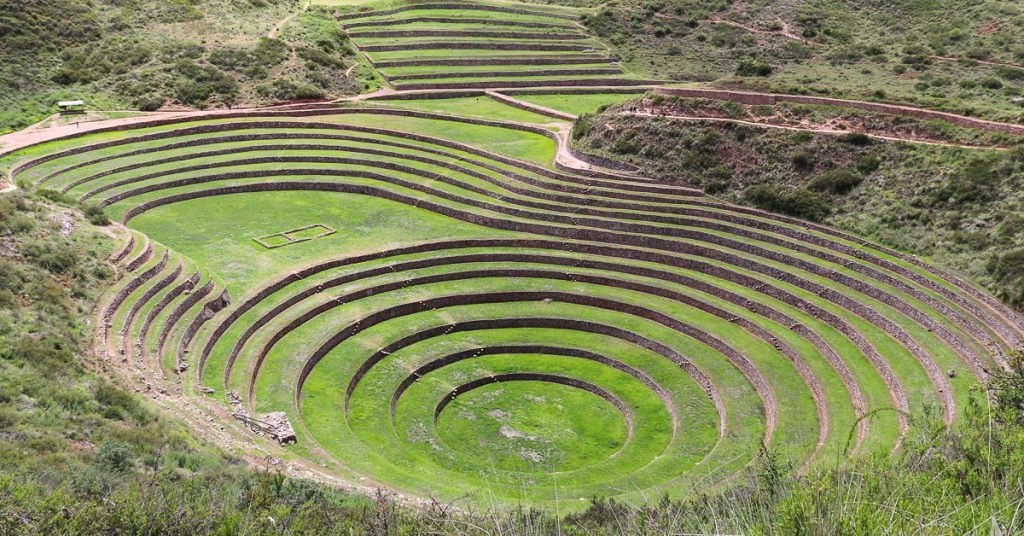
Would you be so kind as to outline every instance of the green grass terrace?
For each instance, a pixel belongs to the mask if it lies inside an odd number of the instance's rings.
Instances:
[[[0,159],[19,181],[98,205],[126,227],[116,261],[122,274],[104,302],[99,326],[109,366],[142,390],[181,394],[163,402],[175,416],[218,427],[214,433],[240,450],[318,468],[359,485],[384,486],[412,495],[451,499],[468,494],[470,502],[559,506],[563,512],[595,495],[635,498],[682,494],[727,483],[767,443],[801,467],[898,449],[914,416],[936,414],[951,425],[960,417],[968,396],[990,372],[1007,366],[1002,355],[1024,341],[1024,320],[986,293],[919,260],[826,227],[723,202],[692,189],[607,171],[571,172],[554,168],[555,140],[524,111],[515,124],[456,117],[442,106],[409,112],[397,101],[385,108],[333,108],[295,113],[252,112],[94,133],[30,147]],[[229,416],[239,412],[254,416],[283,411],[296,430],[298,443],[282,447],[254,434]],[[425,15],[416,4],[399,12],[368,11],[341,18],[345,24]],[[488,18],[490,11],[429,8],[429,16]],[[564,21],[538,13],[509,17],[519,22]],[[523,96],[557,108],[568,96]]]
[[[393,88],[401,90],[542,87],[632,86],[649,85],[653,82],[632,76],[625,72],[603,43],[587,34],[577,20],[582,11],[571,8],[514,3],[458,2],[424,2],[393,7],[389,4],[364,5],[339,14],[339,21],[354,43]]]

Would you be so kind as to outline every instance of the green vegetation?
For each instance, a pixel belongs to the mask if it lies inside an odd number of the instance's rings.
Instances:
[[[286,532],[380,534],[419,533],[460,534],[500,534],[522,529],[569,534],[615,534],[641,532],[653,524],[669,532],[725,531],[788,534],[804,530],[834,533],[855,529],[870,532],[932,530],[945,533],[989,534],[997,524],[1005,534],[1022,529],[1020,516],[1013,515],[1020,500],[1017,483],[1024,446],[1021,432],[1024,356],[1015,356],[1013,371],[994,379],[995,405],[971,404],[956,432],[946,432],[926,421],[918,422],[900,454],[858,460],[840,469],[823,468],[798,478],[778,452],[763,451],[735,488],[723,493],[697,493],[683,500],[642,505],[597,498],[583,511],[557,521],[553,515],[499,510],[465,514],[436,505],[420,510],[407,508],[386,493],[367,499],[304,480],[288,478],[273,469],[249,469],[201,444],[139,399],[78,366],[88,338],[84,322],[99,287],[111,278],[112,271],[102,260],[114,244],[72,213],[75,230],[65,239],[52,215],[64,211],[47,200],[23,196],[4,198],[4,238],[23,244],[39,240],[55,248],[72,248],[77,260],[73,278],[66,279],[25,258],[4,256],[4,293],[18,296],[3,307],[2,360],[6,392],[1,413],[4,434],[0,502],[3,532],[13,534],[82,533],[117,528],[116,533],[161,533],[165,534],[228,533],[271,534]],[[14,217],[32,223],[26,231],[10,231]],[[27,319],[37,332],[27,338],[18,331]]]
[[[881,3],[872,1],[821,0],[791,3],[684,0],[622,0],[608,3],[582,19],[589,30],[611,45],[627,69],[641,76],[684,83],[706,82],[723,87],[913,103],[927,107],[1018,122],[1024,113],[1024,76],[1020,76],[1024,63],[1024,14],[1019,3],[1012,0],[977,2],[954,0],[923,2]]]
[[[631,93],[650,77],[708,81],[721,86],[903,100],[994,118],[1013,119],[1024,76],[1010,58],[1021,11],[1000,0],[937,16],[937,4],[671,2],[410,4],[401,0],[302,3],[292,0],[129,2],[69,2],[64,13],[77,17],[62,34],[50,24],[61,11],[48,3],[0,8],[0,26],[14,46],[0,53],[34,82],[16,88],[25,103],[70,89],[116,107],[155,109],[169,103],[202,108],[333,97],[390,85],[369,99],[219,114],[194,114],[91,133],[59,117],[12,141],[24,144],[57,124],[79,136],[44,141],[0,156],[0,177],[20,187],[0,199],[0,534],[541,534],[708,533],[778,534],[915,533],[1008,534],[1024,531],[1024,317],[1024,217],[1020,217],[1024,151],[1015,135],[845,108],[790,104],[759,106]],[[489,91],[498,87],[518,99],[580,116],[572,126]],[[29,103],[3,116],[16,125],[34,115]],[[31,54],[31,40],[42,36],[54,42]]]
[[[603,108],[628,100],[636,98],[636,94],[583,94],[579,95],[561,94],[514,94],[515,98],[531,103],[580,116],[588,114],[596,113]]]
[[[0,35],[4,36],[4,46],[0,48],[0,77],[11,82],[0,99],[0,133],[27,126],[54,112],[56,100],[83,99],[89,109],[127,109],[154,110],[169,104],[196,107],[250,105],[351,94],[375,86],[374,75],[364,67],[346,75],[347,68],[357,61],[345,33],[338,28],[328,10],[314,7],[291,20],[276,39],[266,37],[275,23],[300,8],[298,0],[243,1],[213,0],[179,0],[172,2],[91,2],[73,0],[66,2],[13,2],[0,7]]]
[[[532,4],[489,5],[485,3],[465,3],[464,7],[438,9],[429,3],[423,6],[403,6],[395,14],[388,11],[395,6],[390,1],[371,4],[338,6],[342,23],[354,43],[376,63],[381,75],[396,89],[422,89],[484,87],[540,87],[575,79],[579,85],[641,85],[646,82],[629,77],[607,53],[605,45],[589,36],[573,23],[582,12],[578,9]],[[501,61],[510,57],[514,56],[515,62]]]
[[[550,117],[541,115],[506,105],[487,96],[461,97],[430,99],[420,99],[382,100],[374,101],[373,105],[381,105],[395,108],[419,110],[442,113],[466,117],[474,117],[483,119],[505,121],[514,121],[527,123],[544,124],[556,121]]]
[[[35,183],[99,208],[141,232],[120,263],[132,263],[135,275],[114,286],[126,298],[111,305],[108,343],[150,373],[155,389],[178,389],[209,404],[229,405],[229,392],[256,416],[283,410],[300,431],[299,444],[271,451],[291,463],[318,463],[339,474],[364,476],[408,492],[450,500],[485,482],[489,495],[466,498],[472,505],[516,502],[580,513],[586,502],[558,505],[559,497],[617,496],[628,501],[656,492],[680,501],[696,482],[720,482],[752,460],[766,433],[782,457],[817,468],[851,447],[866,455],[889,451],[900,437],[897,414],[882,412],[849,438],[862,412],[891,406],[894,389],[922,405],[905,407],[917,419],[937,405],[948,420],[957,420],[977,383],[967,359],[998,367],[984,349],[990,340],[953,306],[928,295],[963,296],[955,285],[904,260],[898,260],[899,285],[876,273],[866,258],[843,255],[844,265],[829,259],[844,250],[834,237],[807,248],[799,224],[748,215],[730,205],[707,200],[688,188],[644,184],[625,178],[588,178],[550,171],[555,142],[540,133],[438,118],[407,117],[389,108],[324,111],[300,121],[210,120],[146,128],[144,140],[127,131],[38,146],[8,159],[9,164],[103,139],[112,146],[42,160],[17,176],[29,188]],[[856,194],[855,173],[830,172],[817,154],[792,152],[790,166],[815,179],[799,194],[762,192],[760,205],[803,217],[823,219],[827,200]],[[619,232],[647,233],[666,254],[689,242],[708,250],[696,258],[724,263],[724,274],[665,255],[633,259],[632,240]],[[251,238],[314,224],[328,225],[338,233],[284,248],[264,249]],[[484,114],[496,102],[472,99],[410,101],[407,107]],[[581,381],[531,405],[512,403],[504,393],[524,386],[535,398],[561,378]],[[197,333],[187,327],[225,291],[232,317],[217,312]],[[782,296],[752,285],[768,270],[799,273],[798,280],[775,281]],[[613,143],[615,155],[644,155],[643,137]],[[816,289],[838,286],[856,294],[858,305],[836,301]],[[703,158],[714,158],[717,134],[691,146]],[[602,399],[584,418],[558,408]],[[866,277],[881,294],[853,291],[852,276]],[[846,136],[835,143],[863,152],[876,146]],[[550,430],[569,423],[574,441],[552,440]],[[582,120],[576,127],[583,142],[601,131]],[[194,272],[194,297],[173,291]],[[940,383],[927,367],[953,372],[958,381]],[[679,208],[703,210],[708,220],[680,217]],[[794,321],[811,326],[818,340],[791,330]],[[343,252],[339,264],[325,264],[324,251]],[[289,283],[278,280],[305,267],[307,275]],[[786,320],[770,317],[749,302],[781,312]],[[906,336],[921,346],[916,353],[895,340]],[[751,232],[766,225],[783,241]],[[340,339],[329,338],[340,326],[354,326]],[[840,351],[832,361],[822,353],[826,345]],[[440,405],[460,385],[469,391]],[[786,404],[777,404],[773,392],[787,392]],[[684,356],[694,369],[682,368],[674,355]],[[232,423],[224,434],[248,434]],[[522,474],[539,478],[524,490]],[[203,132],[182,134],[188,126],[204,126]],[[174,201],[173,193],[201,196]],[[264,191],[271,187],[318,191]],[[508,377],[501,385],[474,385]],[[402,249],[432,243],[423,251]],[[796,268],[823,265],[831,271]]]

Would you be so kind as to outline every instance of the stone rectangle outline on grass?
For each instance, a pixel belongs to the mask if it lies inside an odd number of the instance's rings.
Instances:
[[[252,239],[257,243],[267,249],[274,249],[294,244],[308,241],[325,237],[337,233],[336,229],[323,224],[317,223],[293,229],[262,236]],[[322,232],[313,236],[298,238],[294,238],[290,235],[316,228],[322,228]],[[271,240],[276,238],[282,238],[286,241],[282,243],[272,243]]]

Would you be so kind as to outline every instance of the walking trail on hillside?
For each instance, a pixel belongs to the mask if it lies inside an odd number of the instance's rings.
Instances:
[[[909,143],[924,145],[976,150],[985,150],[1004,151],[1008,148],[1001,146],[987,146],[962,144],[917,138],[896,136],[875,133],[858,130],[847,130],[823,126],[809,127],[789,125],[784,125],[766,122],[698,115],[685,115],[657,112],[650,110],[642,111],[626,111],[619,113],[624,116],[655,117],[696,122],[707,122],[737,124],[755,127],[807,132],[830,135],[846,135],[852,132],[862,133],[872,138],[889,141]]]
[[[307,0],[300,10],[295,12],[292,12],[278,22],[268,33],[267,37],[271,39],[275,39],[282,28],[297,16],[308,10],[311,0]]]

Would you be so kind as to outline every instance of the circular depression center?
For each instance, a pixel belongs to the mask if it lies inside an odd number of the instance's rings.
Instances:
[[[622,450],[630,436],[631,417],[616,405],[622,402],[588,384],[576,385],[544,379],[526,379],[518,381],[505,380],[462,391],[441,408],[437,422],[438,434],[447,446],[498,469],[531,472],[561,472],[577,469],[606,460]]]

